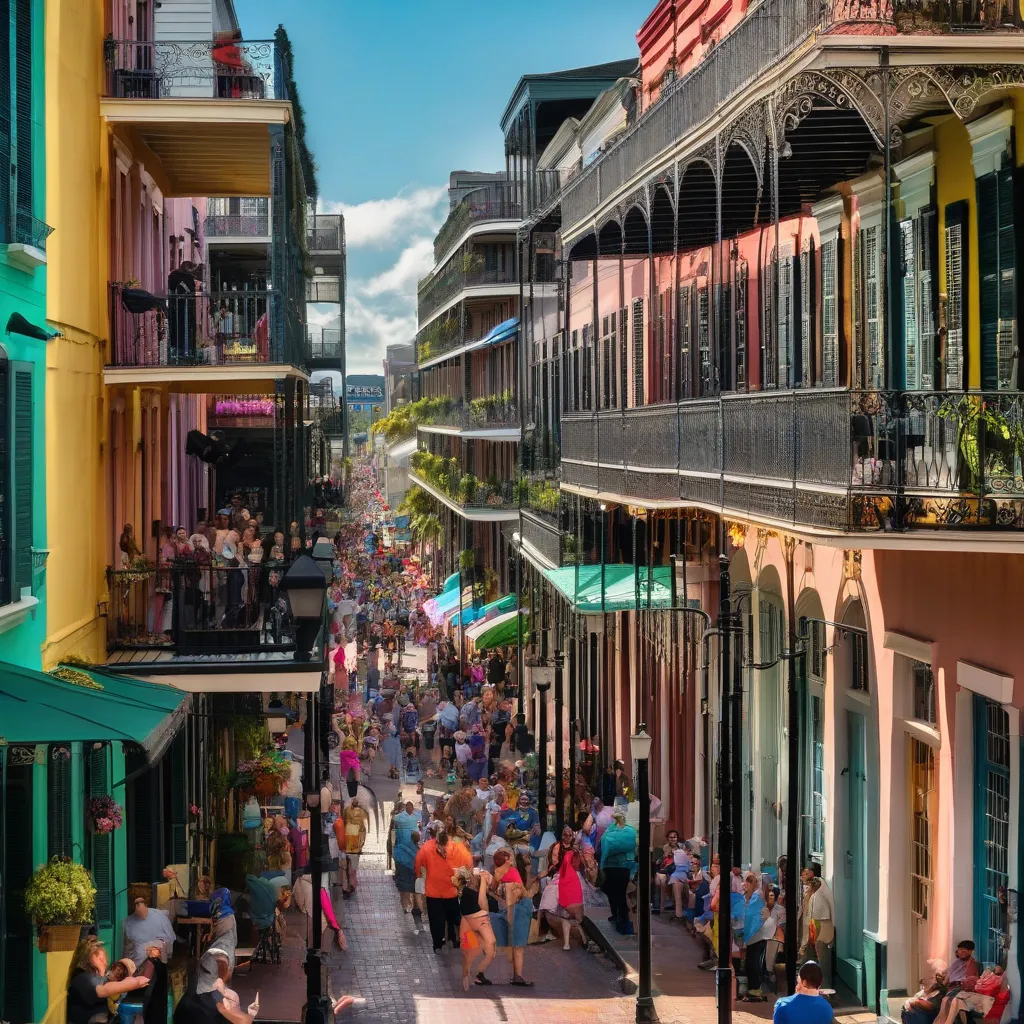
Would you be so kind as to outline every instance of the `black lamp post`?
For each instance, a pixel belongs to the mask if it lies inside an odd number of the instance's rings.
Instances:
[[[556,650],[554,654],[555,672],[554,681],[555,747],[554,782],[557,832],[560,836],[565,823],[564,809],[565,805],[564,780],[564,683],[563,672],[565,659],[562,650]],[[573,786],[570,780],[570,793]]]
[[[538,772],[538,810],[542,835],[547,829],[548,824],[546,779],[547,773],[547,694],[551,687],[554,676],[554,668],[546,666],[537,666],[532,669],[533,684],[538,696],[538,729],[539,737]]]
[[[333,1019],[332,1001],[323,990],[323,966],[320,949],[323,921],[319,896],[324,866],[324,855],[317,719],[316,691],[307,694],[307,711],[304,732],[304,761],[303,786],[306,805],[310,812],[310,867],[313,902],[312,939],[307,951],[305,964],[307,1001],[303,1014],[304,1024],[329,1024]],[[314,559],[302,554],[283,577],[280,586],[288,601],[296,629],[295,660],[311,663],[319,656],[326,667],[326,644],[316,647],[320,632],[323,628],[326,603],[326,581],[324,573]]]
[[[639,805],[638,869],[637,913],[639,960],[639,982],[637,992],[635,1020],[640,1024],[657,1020],[652,991],[651,902],[651,827],[648,765],[653,739],[647,734],[645,725],[640,723],[636,733],[630,737],[631,754],[637,766],[637,797]]]

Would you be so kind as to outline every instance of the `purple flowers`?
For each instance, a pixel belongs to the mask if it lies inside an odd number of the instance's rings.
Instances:
[[[98,834],[107,834],[112,832],[123,825],[123,808],[109,796],[91,798],[89,806],[89,815],[92,820],[94,831]]]

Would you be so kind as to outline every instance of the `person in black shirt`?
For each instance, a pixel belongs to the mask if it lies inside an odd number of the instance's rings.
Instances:
[[[111,1018],[107,1001],[109,997],[144,989],[149,983],[149,979],[144,977],[129,977],[117,982],[106,980],[108,962],[107,953],[101,942],[93,935],[80,942],[73,956],[67,988],[67,1024],[108,1024]]]
[[[505,681],[505,662],[499,651],[496,648],[492,653],[488,661],[487,670],[487,675],[488,683],[495,686],[503,685]]]
[[[533,752],[535,743],[535,739],[532,733],[530,733],[526,724],[525,715],[521,713],[516,716],[516,724],[514,728],[514,741],[516,751],[522,755],[525,756]]]

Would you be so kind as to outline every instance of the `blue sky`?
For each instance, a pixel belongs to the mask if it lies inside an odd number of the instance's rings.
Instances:
[[[296,77],[305,111],[308,138],[318,165],[322,209],[346,213],[349,258],[348,361],[350,372],[379,372],[386,344],[411,340],[415,332],[415,282],[431,269],[431,239],[447,215],[445,189],[451,169],[498,170],[505,168],[499,119],[520,76],[627,58],[637,53],[635,33],[654,6],[654,0],[593,0],[566,5],[548,0],[518,0],[514,3],[458,3],[436,0],[234,0],[246,39],[268,38],[283,20],[296,54]],[[312,311],[311,322],[327,322],[334,316],[328,306]]]

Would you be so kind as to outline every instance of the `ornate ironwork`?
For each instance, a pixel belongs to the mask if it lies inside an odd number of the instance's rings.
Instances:
[[[23,766],[30,765],[35,763],[36,749],[35,745],[17,745],[8,747],[7,754],[7,762],[9,766]]]

